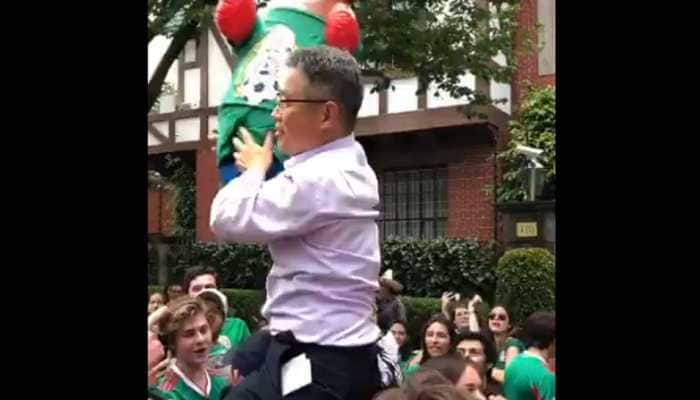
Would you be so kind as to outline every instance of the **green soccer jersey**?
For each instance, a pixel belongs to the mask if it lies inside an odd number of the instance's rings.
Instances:
[[[232,163],[233,146],[232,141],[240,126],[246,127],[257,142],[262,145],[267,132],[274,130],[275,123],[271,113],[276,104],[278,91],[277,74],[286,61],[287,56],[298,48],[317,46],[325,43],[325,20],[299,9],[279,7],[271,9],[257,18],[251,37],[236,50],[238,61],[234,69],[232,82],[219,108],[218,123],[217,165]],[[274,150],[276,158],[283,162],[287,157],[275,146]]]
[[[421,355],[421,350],[415,350],[406,358],[401,360],[399,365],[400,365],[402,372],[404,376],[404,380],[413,375],[421,366],[420,364],[409,365],[412,360]]]
[[[544,360],[540,357],[528,352],[524,352],[513,359],[505,371],[505,377],[503,387],[503,393],[507,400],[555,400],[555,375],[549,371]]]
[[[505,364],[506,358],[506,353],[508,348],[512,347],[516,347],[521,354],[525,349],[524,344],[519,340],[510,336],[506,340],[502,348],[499,353],[498,358],[493,368],[505,370],[506,366]]]
[[[220,335],[228,338],[229,342],[227,350],[234,348],[238,346],[246,340],[250,335],[250,331],[246,323],[241,319],[232,317],[228,317],[224,322]]]
[[[222,391],[228,384],[225,380],[219,377],[207,375],[208,381],[207,393],[205,393],[180,372],[178,368],[173,365],[160,380],[157,386],[149,388],[149,392],[152,391],[160,397],[167,399],[180,400],[216,400],[220,399]]]
[[[224,356],[230,350],[239,346],[250,336],[250,331],[245,321],[237,318],[227,318],[223,325],[217,341],[211,348],[208,355],[209,359],[208,364],[208,371],[214,376],[218,376],[227,380],[230,379],[230,367],[222,365]]]

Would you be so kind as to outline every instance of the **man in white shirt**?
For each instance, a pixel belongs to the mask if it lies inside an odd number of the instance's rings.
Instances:
[[[212,203],[210,226],[218,238],[230,242],[267,243],[273,260],[273,266],[267,278],[267,298],[261,312],[268,321],[272,337],[263,365],[227,394],[226,399],[277,399],[285,395],[284,384],[300,379],[302,386],[288,394],[284,399],[368,399],[380,388],[376,343],[381,333],[373,318],[380,262],[376,207],[379,201],[376,175],[369,165],[363,149],[352,133],[363,96],[359,66],[349,53],[325,46],[297,50],[291,54],[279,79],[279,104],[272,113],[276,123],[275,138],[280,149],[291,157],[284,163],[285,170],[266,182],[265,175],[272,162],[272,134],[268,134],[264,144],[260,147],[244,129],[240,138],[234,138],[236,164],[243,173],[220,190]],[[304,384],[304,367],[296,367],[291,373],[281,372],[286,362],[304,352],[310,363],[311,384]]]

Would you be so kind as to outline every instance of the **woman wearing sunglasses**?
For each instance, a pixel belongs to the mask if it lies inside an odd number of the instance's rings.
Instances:
[[[491,309],[488,318],[488,331],[492,336],[498,352],[498,357],[496,362],[489,375],[490,378],[500,384],[504,382],[504,371],[512,359],[517,355],[525,350],[523,343],[516,338],[511,336],[513,329],[510,323],[510,319],[506,310],[503,306],[497,305]]]

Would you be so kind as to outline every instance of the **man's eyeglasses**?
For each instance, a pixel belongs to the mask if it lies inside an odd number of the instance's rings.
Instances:
[[[277,107],[282,109],[285,108],[288,103],[323,103],[333,101],[332,99],[300,99],[288,98],[284,98],[279,95],[277,97],[277,103],[278,103]]]
[[[496,319],[502,321],[506,321],[507,318],[506,315],[502,314],[490,314],[488,317],[489,320],[494,320]]]

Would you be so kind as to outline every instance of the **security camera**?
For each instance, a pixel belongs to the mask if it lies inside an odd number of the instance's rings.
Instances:
[[[518,144],[516,147],[516,151],[524,155],[529,158],[533,159],[537,157],[541,154],[542,154],[544,150],[526,146]]]

